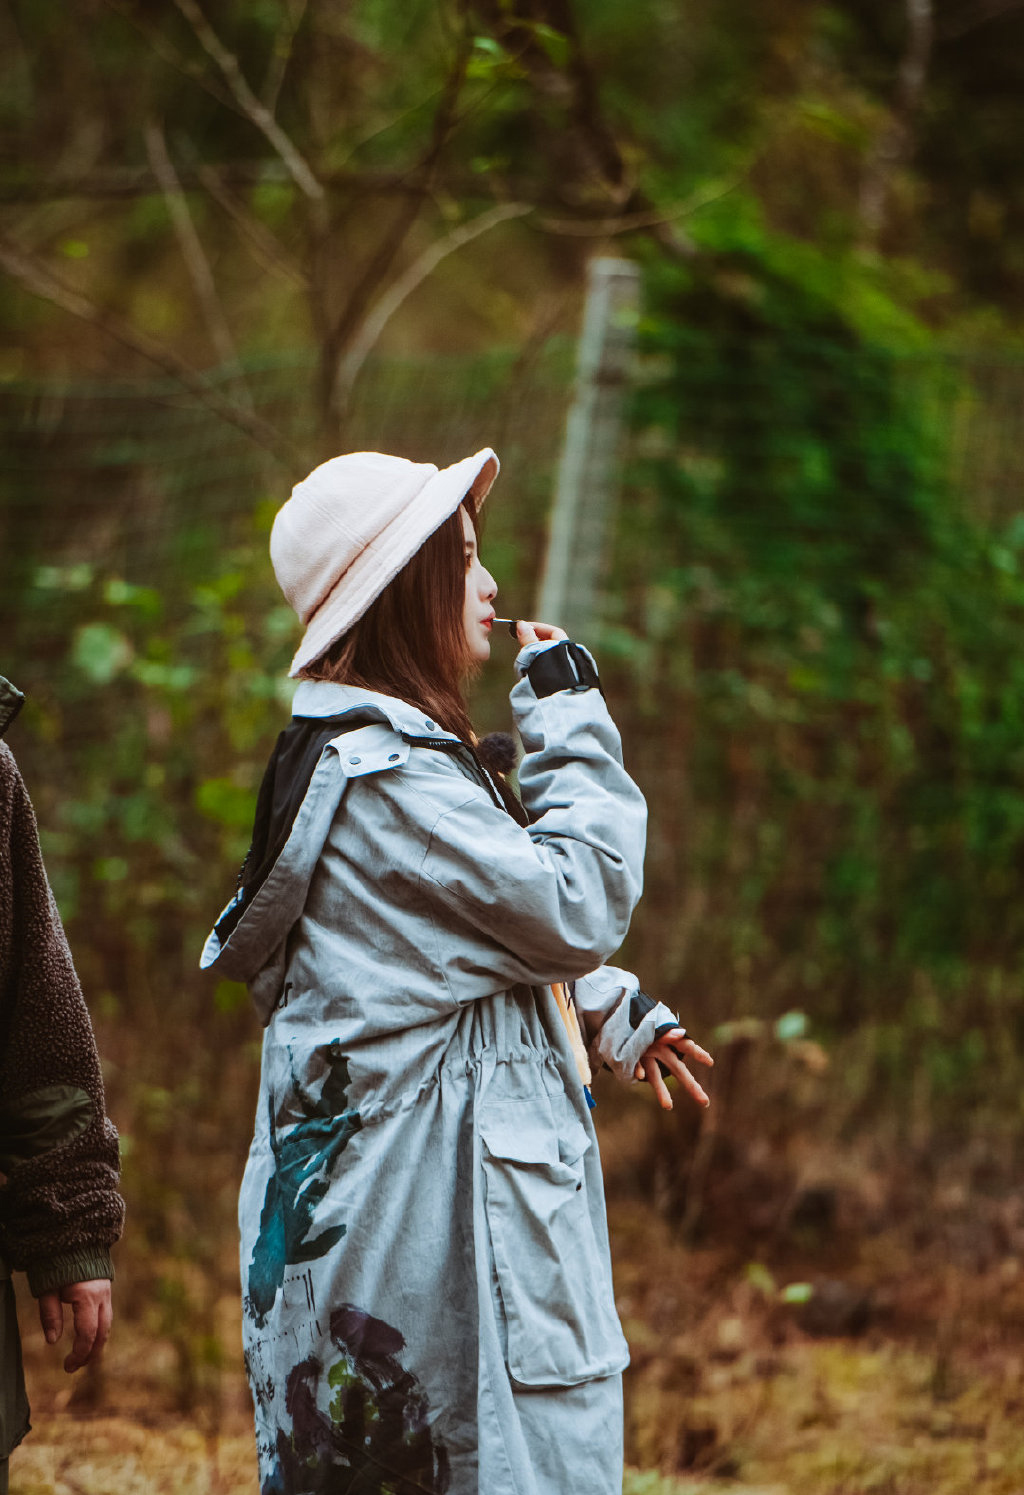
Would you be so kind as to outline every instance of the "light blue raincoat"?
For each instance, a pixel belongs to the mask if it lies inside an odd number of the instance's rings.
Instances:
[[[646,814],[643,798],[622,767],[619,739],[599,690],[562,691],[538,700],[525,677],[510,694],[524,749],[519,786],[533,823],[524,830],[469,773],[449,737],[409,704],[352,687],[303,682],[293,704],[300,718],[375,711],[380,721],[336,736],[322,752],[286,844],[264,885],[224,945],[212,934],[202,964],[248,983],[266,1028],[257,1122],[240,1198],[245,1357],[255,1402],[262,1495],[621,1495],[621,1372],[629,1359],[614,1305],[598,1147],[588,1105],[550,982],[572,979],[594,1066],[607,1064],[625,1079],[671,1013],[659,1006],[631,1026],[635,978],[600,964],[620,945],[641,890]]]

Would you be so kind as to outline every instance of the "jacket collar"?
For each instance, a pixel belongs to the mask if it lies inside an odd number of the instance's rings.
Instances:
[[[359,687],[322,681],[300,681],[291,704],[293,715],[306,718],[323,718],[336,716],[361,708],[372,707],[382,715],[399,734],[420,738],[426,736],[439,740],[459,741],[458,737],[446,731],[416,707],[395,697]]]
[[[0,675],[0,739],[4,736],[23,705],[25,697],[13,684],[4,677]]]

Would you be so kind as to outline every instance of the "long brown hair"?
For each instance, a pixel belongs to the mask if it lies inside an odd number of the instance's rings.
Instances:
[[[422,710],[443,728],[472,743],[473,735],[462,687],[475,668],[465,638],[464,621],[466,569],[464,534],[460,507],[429,538],[350,630],[300,672],[301,678],[353,685],[402,699]],[[462,502],[477,529],[476,503],[469,494]]]

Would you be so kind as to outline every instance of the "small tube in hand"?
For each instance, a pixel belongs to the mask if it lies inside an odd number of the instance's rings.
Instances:
[[[510,636],[515,639],[518,637],[518,620],[496,617],[493,620],[494,625],[501,625],[507,627]]]

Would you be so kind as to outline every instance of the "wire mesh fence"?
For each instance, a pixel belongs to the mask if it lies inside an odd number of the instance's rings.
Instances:
[[[196,955],[244,853],[261,766],[287,707],[281,685],[297,629],[274,584],[265,548],[270,518],[299,473],[284,472],[235,429],[168,382],[12,382],[0,387],[0,667],[31,695],[13,742],[39,810],[47,859],[102,1040],[113,1112],[125,1136],[132,1230],[121,1303],[177,1348],[183,1401],[214,1408],[216,1375],[203,1361],[218,1293],[231,1290],[233,1195],[248,1137],[257,1058],[243,991],[203,985]],[[758,491],[766,432],[740,419],[697,360],[683,440],[637,420],[598,641],[610,699],[652,808],[646,896],[630,940],[646,981],[707,1034],[721,1017],[804,1006],[814,1020],[876,1023],[875,1057],[902,1065],[911,1044],[928,1086],[941,1086],[948,1045],[957,1043],[957,1082],[986,1072],[993,1097],[1017,1091],[1020,944],[1006,881],[1024,835],[1005,749],[989,769],[949,752],[947,724],[926,701],[961,691],[953,666],[864,644],[878,688],[848,663],[870,618],[843,623],[828,597],[808,591],[806,571],[823,536],[856,528],[848,511],[822,509],[817,528]],[[536,591],[573,369],[573,347],[557,342],[466,359],[376,360],[365,368],[349,418],[348,445],[445,463],[492,444],[504,473],[488,505],[485,553],[509,613],[527,613]],[[1019,506],[1024,365],[968,359],[898,361],[897,377],[921,409],[922,471],[940,474],[954,504],[999,542]],[[748,559],[789,524],[794,566],[754,593],[741,570],[726,589],[701,551],[701,524],[675,532],[669,494],[652,494],[643,472],[653,452],[713,514],[716,482],[744,440],[751,456],[733,521],[757,529]],[[257,409],[301,445],[310,433],[310,364],[278,361],[245,371]],[[808,408],[823,425],[825,447],[859,443],[843,409],[794,389],[790,430],[775,404],[772,453],[800,452]],[[911,913],[933,943],[961,923],[984,957],[971,977],[943,946],[927,971],[900,952],[898,932]],[[481,729],[507,725],[507,670],[495,670],[476,698]],[[990,822],[1006,830],[997,855],[975,857],[968,844]],[[793,604],[793,650],[763,619]],[[918,1106],[923,1084],[907,1065]],[[833,648],[833,677],[820,661]]]
[[[174,588],[176,578],[212,547],[243,541],[261,504],[281,502],[300,473],[286,472],[239,431],[166,380],[109,382],[19,382],[0,385],[0,573],[8,654],[18,646],[17,599],[33,565],[89,563],[136,583]],[[535,527],[557,457],[571,349],[555,342],[526,355],[515,351],[477,358],[379,361],[366,366],[346,428],[349,449],[388,450],[442,465],[486,444],[500,448],[512,473],[518,518]],[[298,448],[311,439],[307,397],[314,373],[311,363],[289,360],[246,369],[246,383],[261,415],[288,431]]]

